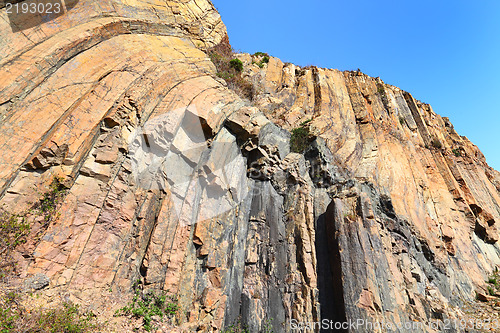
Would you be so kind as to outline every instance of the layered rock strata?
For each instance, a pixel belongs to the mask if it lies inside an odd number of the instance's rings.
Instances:
[[[180,331],[221,331],[240,321],[252,331],[288,332],[295,322],[366,320],[392,323],[421,322],[429,332],[431,320],[462,318],[464,305],[474,301],[475,294],[500,261],[497,224],[500,219],[500,174],[488,166],[483,155],[468,139],[457,134],[449,120],[436,114],[429,105],[419,102],[411,94],[362,73],[296,66],[271,57],[268,64],[258,66],[259,56],[239,55],[244,65],[243,76],[255,86],[254,100],[244,100],[228,89],[204,50],[221,42],[227,32],[211,2],[202,0],[168,1],[78,1],[66,14],[26,29],[14,29],[5,9],[1,9],[0,108],[0,205],[8,212],[20,214],[37,202],[56,176],[62,178],[66,196],[50,225],[33,230],[40,238],[17,248],[18,276],[11,281],[13,285],[41,276],[48,296],[62,294],[99,312],[109,306],[118,309],[130,297],[133,283],[139,279],[148,288],[167,291],[177,296],[180,308],[174,322]],[[302,127],[310,132],[305,152],[290,152],[293,129]],[[373,331],[363,326],[358,332]]]

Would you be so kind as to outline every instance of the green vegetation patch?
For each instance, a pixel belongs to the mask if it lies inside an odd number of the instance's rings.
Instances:
[[[406,122],[404,118],[405,117],[400,116],[399,119],[400,124],[403,126],[404,126]]]
[[[257,52],[253,54],[253,57],[261,57],[261,60],[257,62],[254,61],[253,63],[258,65],[261,68],[263,68],[265,64],[269,63],[270,59],[270,58],[269,54],[262,52]]]
[[[500,277],[499,272],[497,267],[495,267],[495,269],[493,273],[488,279],[486,282],[489,284],[487,289],[490,295],[494,295],[497,290],[500,290]]]
[[[11,214],[4,211],[0,211],[0,278],[3,279],[15,271],[16,263],[12,256],[12,252],[18,245],[26,243],[29,236],[36,240],[38,235],[42,234],[52,220],[53,221],[57,216],[57,208],[64,198],[66,191],[62,183],[64,179],[56,177],[49,186],[49,190],[43,194],[38,202],[33,205],[30,209],[20,214]],[[30,235],[31,230],[31,226],[29,222],[30,217],[43,217],[42,228],[39,229],[37,235]]]
[[[66,189],[63,184],[63,179],[57,176],[52,182],[49,187],[49,191],[43,194],[38,207],[37,207],[41,212],[45,214],[47,218],[48,218],[54,214],[57,208],[57,206],[62,200],[66,193]]]
[[[303,153],[313,139],[313,135],[310,133],[309,124],[311,120],[309,120],[302,123],[301,126],[292,130],[290,141],[290,146],[291,152],[298,153]]]
[[[26,221],[25,217],[18,215],[11,215],[5,212],[0,214],[0,245],[2,253],[26,241],[25,236],[29,233],[30,229],[30,225]]]
[[[23,243],[25,243],[30,232],[31,228],[25,217],[20,215],[13,215],[3,212],[0,215],[0,278],[4,279],[15,270],[16,264],[14,259],[12,256],[12,250],[17,246]]]
[[[143,318],[144,330],[149,331],[154,330],[153,317],[155,316],[162,318],[166,316],[171,319],[178,311],[177,299],[175,297],[167,295],[165,292],[157,293],[151,290],[145,291],[143,289],[140,280],[133,284],[134,294],[132,301],[126,306],[120,309],[116,313],[116,315],[130,315],[136,318]]]
[[[0,333],[30,332],[57,333],[86,333],[97,332],[104,326],[96,321],[96,316],[91,312],[85,312],[81,311],[78,305],[66,302],[56,307],[45,309],[41,308],[34,311],[28,311],[21,303],[21,295],[14,290],[0,297]]]
[[[253,84],[243,77],[244,63],[239,59],[235,58],[235,54],[227,39],[218,45],[206,50],[212,62],[215,66],[217,71],[216,75],[225,80],[229,88],[236,92],[240,97],[252,100],[255,94]]]
[[[230,63],[230,67],[238,72],[242,72],[244,67],[242,61],[236,58],[231,60],[230,59],[229,65]]]
[[[252,55],[256,57],[262,56],[260,57],[265,57],[265,56],[269,57],[270,56],[266,53],[262,52],[257,52]]]
[[[43,312],[40,312],[36,319],[35,324],[42,332],[60,333],[72,333],[95,332],[99,326],[95,321],[95,315],[91,312],[84,312],[80,311],[79,307],[80,306],[66,302],[60,307],[47,310]]]

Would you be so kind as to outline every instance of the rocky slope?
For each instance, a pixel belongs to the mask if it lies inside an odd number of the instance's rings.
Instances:
[[[261,63],[262,56],[238,55],[244,65],[243,75],[254,87],[253,101],[239,98],[217,74],[217,70],[204,50],[225,41],[226,29],[210,0],[145,1],[116,0],[78,1],[60,17],[21,27],[1,8],[0,107],[0,207],[11,214],[25,214],[32,225],[30,241],[16,248],[17,274],[8,280],[9,286],[24,285],[34,276],[49,280],[48,286],[39,292],[47,297],[64,296],[106,317],[129,299],[133,283],[139,279],[147,287],[177,295],[180,308],[174,321],[178,331],[220,331],[239,321],[254,331],[290,332],[292,323],[327,319],[339,322],[361,319],[391,323],[419,322],[427,326],[415,331],[432,331],[431,321],[464,317],[465,306],[475,301],[476,292],[484,293],[486,280],[500,263],[497,223],[500,219],[500,174],[487,166],[483,155],[468,139],[457,134],[450,122],[408,93],[362,73],[296,66],[271,57],[269,63]],[[48,226],[41,217],[27,212],[56,179],[66,188],[64,199]],[[290,151],[290,143],[306,132],[307,148],[299,153]],[[354,331],[371,332],[370,328],[360,327]]]

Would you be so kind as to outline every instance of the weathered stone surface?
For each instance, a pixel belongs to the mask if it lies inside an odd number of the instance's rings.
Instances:
[[[313,113],[310,130],[323,139],[330,153],[325,155],[315,142],[305,154],[310,164],[311,177],[316,187],[326,187],[330,197],[338,197],[325,209],[327,218],[317,217],[320,222],[329,225],[326,239],[316,238],[316,246],[324,250],[325,243],[331,243],[329,252],[322,255],[338,260],[327,265],[318,254],[318,265],[330,267],[320,269],[322,275],[332,271],[333,278],[321,277],[319,289],[322,317],[340,320],[362,318],[396,323],[411,320],[426,322],[434,318],[432,307],[441,304],[443,313],[452,316],[459,316],[444,305],[442,299],[458,306],[473,299],[475,291],[498,264],[496,222],[499,211],[498,189],[495,182],[497,172],[488,167],[483,157],[467,139],[457,135],[448,121],[435,114],[430,106],[418,102],[409,94],[363,74],[311,68],[296,70],[298,86],[290,90],[285,84],[273,92],[257,96],[255,104],[260,105],[270,119],[288,129],[299,127]],[[303,104],[303,91],[312,91],[315,104]],[[326,299],[334,299],[346,308],[329,308]],[[297,118],[294,106],[289,101],[301,102],[301,116]],[[314,89],[300,79],[310,73]],[[281,109],[269,108],[271,98],[275,105],[282,105]],[[435,148],[434,139],[441,141],[442,148]],[[428,296],[424,291],[429,289],[436,290]],[[272,78],[280,77],[273,68]],[[465,274],[463,267],[473,268]],[[267,85],[276,85],[274,79]],[[268,79],[265,74],[257,78]],[[350,190],[345,187],[356,185]],[[290,75],[283,70],[282,75]]]
[[[279,155],[278,155],[280,159],[284,159],[290,152],[290,133],[286,131],[271,123],[269,123],[262,127],[259,133],[258,140],[260,146],[266,147],[276,147],[278,150]]]
[[[254,85],[256,93],[252,102],[243,101],[216,76],[216,69],[202,49],[219,43],[227,32],[212,4],[206,0],[167,1],[81,0],[66,14],[36,26],[12,33],[5,10],[1,9],[0,104],[0,206],[13,213],[21,213],[36,203],[55,177],[63,177],[67,195],[48,226],[30,215],[33,228],[30,242],[16,249],[20,274],[10,282],[40,290],[48,297],[65,293],[78,302],[112,313],[126,302],[134,282],[140,279],[148,289],[167,290],[178,297],[179,311],[171,331],[221,331],[240,321],[255,333],[271,326],[274,332],[290,332],[291,321],[314,322],[323,319],[338,321],[362,319],[396,324],[412,321],[428,325],[430,320],[464,318],[464,309],[475,302],[475,291],[485,295],[485,280],[500,263],[497,222],[500,218],[500,173],[490,168],[478,148],[456,132],[450,122],[406,92],[360,73],[285,64],[275,57],[258,67],[261,56],[238,55],[245,65],[243,77]],[[313,139],[303,154],[289,153],[290,130],[308,126]]]
[[[46,275],[42,273],[39,273],[29,278],[25,281],[25,288],[29,291],[35,290],[39,290],[49,286],[50,280]]]

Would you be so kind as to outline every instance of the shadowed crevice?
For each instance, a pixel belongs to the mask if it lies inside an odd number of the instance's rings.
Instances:
[[[337,230],[335,215],[335,204],[333,200],[329,205],[325,214],[320,215],[317,221],[316,228],[316,240],[317,268],[319,297],[321,312],[321,320],[327,320],[335,322],[346,322],[346,310],[344,300],[344,293],[342,279],[342,270],[339,244],[336,236]]]

